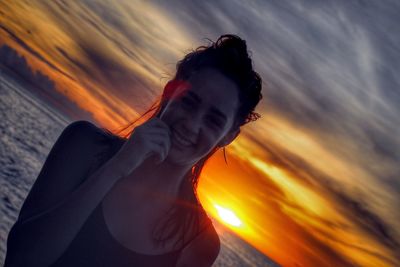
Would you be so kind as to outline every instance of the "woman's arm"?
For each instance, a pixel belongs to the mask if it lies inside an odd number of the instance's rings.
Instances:
[[[57,260],[67,248],[91,213],[117,181],[132,172],[147,158],[154,154],[160,160],[164,160],[168,154],[170,143],[168,126],[158,118],[154,118],[135,128],[135,131],[114,156],[86,179],[93,157],[97,153],[95,139],[98,134],[92,124],[84,121],[79,121],[72,124],[62,134],[47,158],[40,174],[24,204],[21,214],[9,233],[7,244],[6,266],[48,266]],[[65,190],[70,190],[74,184],[80,185],[68,195]],[[55,187],[49,189],[49,182]]]
[[[5,266],[48,266],[57,260],[67,248],[90,214],[116,182],[123,176],[119,165],[119,161],[116,155],[108,161],[91,175],[86,177],[94,150],[94,132],[85,124],[75,122],[66,129],[57,141],[49,155],[31,191],[24,204],[25,209],[21,209],[19,218],[10,231],[7,243],[7,253]],[[67,195],[62,195],[68,186],[73,186],[80,183],[80,185]],[[48,188],[50,183],[53,188]]]

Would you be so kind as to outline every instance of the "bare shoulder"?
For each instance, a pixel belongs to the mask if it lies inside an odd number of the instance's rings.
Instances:
[[[62,200],[82,183],[89,173],[94,157],[100,148],[97,144],[102,135],[102,130],[92,123],[84,120],[79,120],[71,123],[65,127],[55,142],[48,155],[29,193],[24,202],[17,220],[21,221],[45,211],[52,207]]]
[[[188,266],[195,267],[208,267],[212,265],[218,256],[220,251],[220,240],[218,234],[214,227],[210,219],[210,221],[202,232],[192,241],[185,247],[180,256],[178,260],[177,267],[184,267]]]
[[[59,155],[76,151],[85,156],[89,156],[98,149],[101,142],[99,141],[104,140],[106,135],[103,130],[91,122],[84,120],[79,120],[70,123],[66,126],[57,139],[49,153],[48,157],[53,156],[54,152],[58,150],[66,153],[62,153]]]
[[[57,147],[58,143],[61,143],[63,147],[69,144],[78,147],[85,148],[86,150],[90,150],[95,153],[104,148],[104,144],[110,145],[112,143],[119,148],[123,142],[121,138],[115,135],[111,132],[105,128],[99,127],[93,123],[85,120],[79,120],[73,122],[66,126],[55,143],[54,147]],[[113,141],[118,140],[116,143]]]
[[[98,148],[99,141],[104,135],[101,129],[94,124],[88,121],[84,120],[79,120],[71,123],[67,125],[56,140],[47,157],[45,164],[46,165],[47,161],[54,161],[54,163],[60,163],[56,160],[64,160],[68,158],[74,161],[74,166],[78,166],[87,163],[91,155],[95,153]],[[79,161],[78,159],[83,160],[84,161]]]
[[[102,133],[101,129],[94,124],[88,121],[84,120],[80,120],[72,122],[71,123],[67,125],[60,135],[59,140],[56,141],[65,141],[67,137],[83,138],[87,141],[89,141],[93,138]]]

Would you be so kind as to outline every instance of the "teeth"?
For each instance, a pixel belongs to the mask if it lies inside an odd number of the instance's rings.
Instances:
[[[185,146],[189,146],[193,144],[181,135],[175,131],[175,132],[174,136],[177,141],[181,144]]]

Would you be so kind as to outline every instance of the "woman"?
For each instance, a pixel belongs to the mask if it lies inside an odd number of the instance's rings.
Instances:
[[[259,117],[253,110],[261,98],[261,79],[252,67],[252,62],[248,55],[245,41],[234,35],[224,35],[208,47],[201,46],[178,62],[176,75],[165,87],[158,105],[147,112],[154,111],[153,115],[123,138],[85,121],[76,121],[66,127],[54,145],[22,207],[18,219],[9,233],[5,266],[211,266],[219,254],[220,242],[218,236],[210,220],[197,199],[196,189],[200,172],[205,162],[213,153],[231,143],[239,133],[242,125]]]

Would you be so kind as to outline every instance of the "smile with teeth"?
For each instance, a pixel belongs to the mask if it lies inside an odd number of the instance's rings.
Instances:
[[[183,146],[192,146],[194,143],[189,140],[184,136],[180,133],[176,131],[173,131],[173,137],[175,141],[179,144]]]

